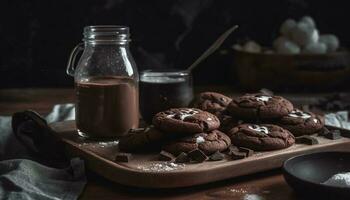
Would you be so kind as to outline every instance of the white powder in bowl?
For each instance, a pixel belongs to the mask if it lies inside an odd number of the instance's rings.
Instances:
[[[345,187],[350,187],[350,172],[342,172],[344,173],[339,173],[334,175],[326,181],[322,183],[328,185],[332,186]]]
[[[245,200],[265,200],[265,198],[256,194],[244,194],[246,195],[242,198]]]

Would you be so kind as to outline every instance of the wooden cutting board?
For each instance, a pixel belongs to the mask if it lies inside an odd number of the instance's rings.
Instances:
[[[119,162],[114,162],[114,158],[118,151],[118,141],[106,141],[102,142],[88,141],[78,136],[76,130],[74,121],[67,121],[50,124],[51,127],[63,141],[66,145],[66,152],[74,156],[78,156],[84,159],[88,169],[92,170],[108,179],[121,184],[132,186],[151,188],[170,188],[192,186],[240,176],[268,170],[281,167],[284,160],[297,155],[308,153],[326,151],[350,151],[350,138],[343,138],[336,140],[331,140],[318,136],[319,144],[313,145],[296,144],[289,148],[281,150],[262,152],[255,152],[253,156],[239,160],[231,160],[227,158],[221,161],[207,161],[202,163],[174,164],[162,161],[157,161],[158,154],[133,154],[131,161],[127,163]]]

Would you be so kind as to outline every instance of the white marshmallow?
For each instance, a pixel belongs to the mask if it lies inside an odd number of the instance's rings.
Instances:
[[[231,47],[234,49],[238,51],[241,51],[242,50],[242,46],[238,44],[235,44]]]
[[[318,42],[316,43],[311,43],[306,46],[305,47],[302,52],[304,53],[311,54],[323,54],[327,52],[327,47],[324,43]]]
[[[300,53],[300,48],[297,44],[287,39],[284,38],[280,39],[276,39],[279,41],[275,41],[275,48],[278,53],[283,54],[296,54]]]
[[[292,19],[287,19],[287,20],[283,22],[280,28],[280,33],[286,37],[290,37],[291,36],[291,32],[293,28],[297,25],[296,21]]]
[[[302,17],[300,21],[305,23],[311,27],[311,28],[316,29],[316,25],[315,22],[312,17],[308,16],[303,16],[305,17]]]
[[[272,50],[268,49],[270,50],[265,50],[264,53],[267,54],[274,54],[275,52],[276,51]]]
[[[281,44],[282,43],[283,43],[289,39],[285,38],[287,37],[281,36],[279,37],[273,41],[273,46],[276,50],[277,48],[277,46]]]
[[[248,41],[248,42],[244,44],[243,49],[245,51],[253,53],[260,53],[261,51],[261,46],[257,43],[253,41]]]
[[[324,34],[326,35],[321,35],[319,39],[320,42],[324,43],[327,47],[327,52],[332,52],[336,51],[339,47],[339,41],[337,37],[335,35],[331,34]]]
[[[291,34],[291,38],[293,41],[294,42],[300,46],[305,46],[311,43],[316,43],[319,39],[319,34],[317,30],[311,27],[307,24],[303,22],[299,22],[292,30]]]

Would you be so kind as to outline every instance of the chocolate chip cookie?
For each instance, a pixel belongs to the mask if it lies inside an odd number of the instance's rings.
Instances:
[[[196,99],[193,104],[195,108],[198,108],[205,111],[209,112],[218,116],[223,112],[231,101],[232,99],[226,96],[219,93],[211,92],[202,92],[204,93],[200,93]]]
[[[123,137],[119,140],[119,149],[124,152],[138,152],[150,150],[160,149],[162,141],[163,142],[167,136],[162,132],[153,127],[154,126],[150,126],[145,128],[131,129],[128,134]]]
[[[304,112],[300,110],[296,109],[295,109],[287,115],[281,118],[277,123],[280,126],[290,131],[294,136],[309,135],[315,133],[319,131],[323,128],[324,124],[324,120],[323,117],[313,114],[315,113],[308,112]]]
[[[295,143],[295,139],[293,135],[289,131],[282,128],[276,125],[268,124],[263,124],[259,125],[255,124],[242,124],[232,129],[227,133],[231,140],[233,144],[240,147],[244,147],[259,151],[272,150],[287,148]]]
[[[193,108],[176,108],[170,109],[156,114],[153,119],[153,123],[155,127],[167,133],[175,133],[186,134],[186,133],[190,134],[197,133],[206,132],[217,129],[220,125],[219,119],[214,115],[208,112],[199,109]]]
[[[235,117],[240,119],[242,118],[251,120],[258,119],[264,120],[269,119],[279,118],[285,116],[293,110],[293,106],[292,103],[282,97],[278,96],[270,96],[265,94],[261,94],[257,93],[258,94],[246,94],[240,97],[233,99],[227,108],[230,113]]]
[[[202,151],[207,155],[209,155],[216,152],[217,151],[222,151],[226,150],[231,143],[231,141],[229,137],[225,134],[217,130],[213,130],[213,131],[206,133],[201,133],[181,138],[177,140],[164,145],[163,150],[167,151],[175,155],[179,155],[182,151],[183,152],[187,153],[196,149],[198,149]]]

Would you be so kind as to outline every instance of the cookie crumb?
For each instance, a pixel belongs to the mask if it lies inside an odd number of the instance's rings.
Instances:
[[[115,161],[120,162],[129,162],[131,159],[132,155],[129,153],[118,153],[115,158]]]

